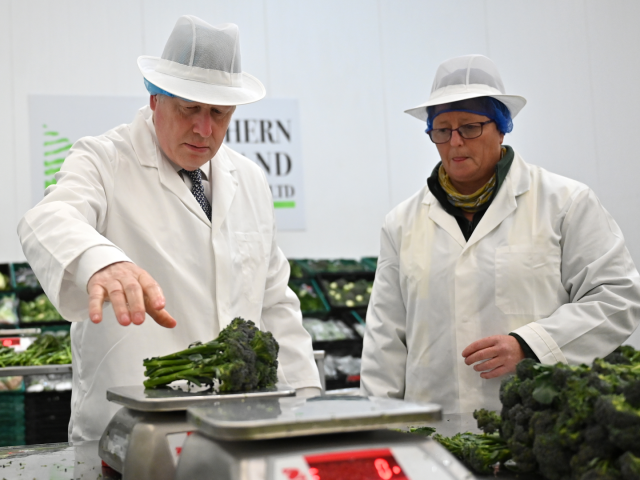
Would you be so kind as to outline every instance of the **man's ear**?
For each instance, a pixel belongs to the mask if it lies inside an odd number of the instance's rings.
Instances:
[[[156,107],[158,102],[157,95],[150,95],[150,107],[152,111],[155,111]]]

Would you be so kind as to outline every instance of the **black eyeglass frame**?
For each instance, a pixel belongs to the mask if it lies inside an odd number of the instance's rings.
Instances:
[[[446,129],[442,128],[429,130],[425,130],[431,141],[435,144],[443,144],[448,142],[451,140],[452,134],[456,130],[462,139],[472,139],[479,138],[482,134],[484,125],[489,123],[496,122],[493,120],[489,120],[484,122],[472,122],[461,126],[455,129]],[[477,136],[471,137],[465,137],[460,131],[459,129],[470,125],[480,125],[480,132]],[[449,130],[449,136],[447,140],[440,142],[435,142],[431,134],[435,130]]]

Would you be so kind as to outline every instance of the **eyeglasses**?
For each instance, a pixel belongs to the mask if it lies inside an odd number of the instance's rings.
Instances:
[[[445,128],[435,129],[426,132],[429,136],[432,142],[436,144],[441,144],[449,142],[452,136],[452,132],[457,131],[460,136],[464,139],[474,139],[480,137],[483,132],[483,126],[494,121],[495,120],[489,120],[485,122],[470,123],[461,126],[456,129]]]

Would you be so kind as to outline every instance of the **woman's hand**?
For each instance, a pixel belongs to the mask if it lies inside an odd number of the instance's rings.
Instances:
[[[514,337],[507,335],[496,335],[481,339],[472,343],[463,350],[462,355],[465,359],[467,365],[477,364],[473,367],[475,371],[482,372],[480,376],[486,379],[496,378],[506,374],[514,372],[518,362],[525,358],[525,356],[518,342]]]

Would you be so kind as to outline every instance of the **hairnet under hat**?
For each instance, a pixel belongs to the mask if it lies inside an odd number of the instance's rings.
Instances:
[[[156,86],[178,97],[202,103],[214,105],[240,105],[254,102],[263,98],[267,92],[259,80],[241,70],[241,62],[238,27],[234,24],[224,24],[213,26],[194,16],[187,15],[179,18],[166,44],[161,57],[140,56],[137,62],[140,70],[146,80]]]
[[[526,99],[522,96],[506,94],[504,86],[497,68],[493,61],[482,55],[467,55],[446,60],[438,68],[428,101],[418,106],[405,110],[405,112],[423,121],[427,121],[427,107],[455,102],[468,99],[485,96],[492,97],[506,105],[513,119],[526,104]]]

